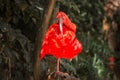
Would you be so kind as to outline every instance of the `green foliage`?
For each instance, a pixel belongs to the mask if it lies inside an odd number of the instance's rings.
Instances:
[[[35,42],[36,35],[38,31],[38,30],[37,26],[41,24],[43,19],[44,11],[43,11],[47,3],[48,2],[44,0],[38,1],[40,0],[33,1],[35,0],[0,0],[0,73],[0,80],[29,80],[33,79],[33,64],[32,64],[34,52]]]
[[[1,51],[0,49],[0,58],[2,61],[0,63],[3,67],[0,66],[0,69],[4,70],[1,72],[4,72],[2,77],[2,75],[0,75],[0,79],[3,80],[3,79],[20,80],[20,79],[25,80],[27,79],[27,75],[32,76],[31,74],[32,72],[32,63],[31,65],[32,54],[31,54],[34,49],[34,46],[32,42],[31,44],[31,41],[21,33],[21,30],[17,29],[15,29],[11,28],[9,24],[4,22],[1,18],[0,23],[0,33],[2,36],[1,35],[0,47]],[[10,73],[8,74],[6,76],[6,73]],[[4,71],[5,69],[6,71],[5,73]],[[23,71],[25,72],[22,72]]]

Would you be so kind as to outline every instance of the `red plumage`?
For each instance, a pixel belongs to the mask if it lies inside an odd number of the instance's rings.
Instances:
[[[41,59],[46,55],[51,55],[57,58],[64,58],[71,59],[73,58],[82,51],[82,45],[76,38],[75,31],[76,33],[76,28],[75,24],[71,22],[67,15],[63,12],[58,12],[56,16],[57,20],[58,18],[62,18],[63,20],[63,27],[62,25],[63,32],[63,36],[61,33],[60,29],[59,24],[58,22],[51,25],[48,30],[43,41],[42,47],[40,53],[40,59]]]

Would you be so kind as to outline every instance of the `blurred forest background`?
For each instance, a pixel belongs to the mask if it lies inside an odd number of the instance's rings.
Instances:
[[[0,0],[0,80],[120,80],[120,46],[119,48],[120,40],[120,0]],[[80,54],[74,59],[72,61],[63,59],[61,61],[61,65],[60,67],[62,71],[67,72],[72,76],[76,78],[73,79],[67,79],[60,77],[56,77],[52,78],[51,73],[55,71],[56,65],[56,60],[55,58],[51,56],[46,56],[41,62],[39,59],[39,53],[42,41],[46,31],[50,24],[54,23],[55,21],[55,14],[59,11],[64,11],[69,17],[76,25],[77,26],[77,30],[76,34],[78,39],[82,42],[83,48],[83,50],[81,54]]]

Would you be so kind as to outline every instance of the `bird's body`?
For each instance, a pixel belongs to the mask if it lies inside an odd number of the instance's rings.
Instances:
[[[47,32],[42,45],[41,56],[40,58],[42,59],[45,55],[52,55],[56,57],[57,58],[65,58],[70,59],[75,57],[82,49],[81,45],[82,46],[78,40],[76,38],[74,31],[71,30],[64,25],[63,26],[63,34],[62,36],[59,28],[59,24],[58,23],[54,23],[56,24],[51,25]],[[74,24],[73,27],[75,27]]]

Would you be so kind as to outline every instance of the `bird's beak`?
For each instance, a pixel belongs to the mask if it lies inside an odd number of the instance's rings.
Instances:
[[[59,25],[61,34],[63,35],[63,19],[62,18],[58,18]]]

